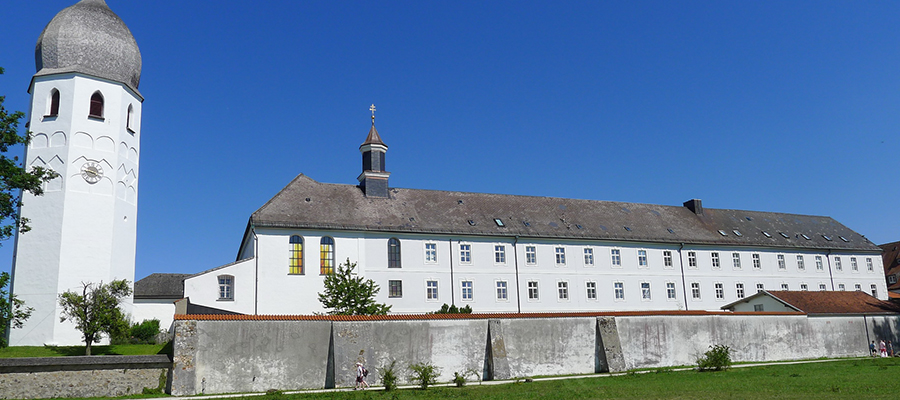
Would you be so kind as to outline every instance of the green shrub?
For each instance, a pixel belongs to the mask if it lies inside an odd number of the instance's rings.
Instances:
[[[471,314],[472,310],[471,306],[467,305],[464,307],[460,308],[454,305],[449,305],[445,303],[438,311],[433,312],[433,314]]]
[[[391,391],[397,388],[397,379],[395,371],[396,362],[397,361],[393,360],[389,363],[377,369],[381,377],[381,383],[383,384],[385,391]]]
[[[420,386],[421,389],[427,389],[428,386],[436,383],[436,379],[440,372],[439,368],[429,363],[419,363],[408,366],[411,371],[411,380],[415,383]]]
[[[160,321],[157,319],[151,319],[149,320],[145,320],[138,324],[135,324],[131,326],[129,333],[132,343],[137,344],[156,344],[156,337],[160,332]]]
[[[725,345],[716,345],[708,347],[711,349],[704,353],[703,357],[698,358],[697,362],[700,371],[718,371],[725,370],[731,366],[732,362],[730,354],[730,348]]]
[[[457,387],[462,387],[465,385],[466,381],[465,373],[461,374],[458,372],[454,372],[454,377],[453,381]]]

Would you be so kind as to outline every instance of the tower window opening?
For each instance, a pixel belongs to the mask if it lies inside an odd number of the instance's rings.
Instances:
[[[133,122],[134,124],[134,110],[133,105],[129,104],[127,111],[126,118],[126,127],[129,132],[133,133],[135,132]]]
[[[52,89],[50,97],[50,103],[48,112],[47,117],[53,117],[57,116],[59,111],[60,95],[59,91],[56,89]]]
[[[103,118],[104,106],[104,100],[102,95],[97,90],[91,97],[90,102],[89,117],[94,118]]]

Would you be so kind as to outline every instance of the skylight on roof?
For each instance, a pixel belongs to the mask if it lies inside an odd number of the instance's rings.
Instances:
[[[765,231],[762,231],[762,234],[768,238],[772,238],[772,235]]]
[[[753,220],[752,217],[746,216],[748,217],[745,217],[747,221],[751,221]]]
[[[522,221],[524,226],[526,227],[530,227],[530,223],[527,221]]]
[[[719,229],[721,230],[718,230],[718,233],[723,236],[727,236],[727,233],[723,230]]]
[[[732,231],[736,236],[741,237],[742,235],[742,233],[735,229],[736,230],[732,230]]]
[[[832,241],[832,238],[827,235],[824,235],[823,233],[822,237],[828,241]]]
[[[785,238],[789,238],[789,235],[785,234],[787,233],[782,232],[778,232],[781,236]]]
[[[499,227],[505,227],[505,226],[502,220],[498,218],[494,218],[494,220],[495,224]]]
[[[671,228],[667,228],[667,230],[670,234],[674,234],[675,233],[673,229]]]
[[[624,228],[625,230],[630,232],[632,229],[630,227],[626,226],[624,226]]]
[[[843,236],[839,236],[840,239],[845,242],[849,242],[849,239],[848,239]]]
[[[475,221],[470,219],[467,221],[469,225],[474,226],[476,225]]]
[[[464,203],[462,199],[459,199],[458,202],[459,205],[462,205]]]
[[[579,229],[583,229],[583,226],[579,224],[576,224],[576,228]]]
[[[800,233],[802,234],[801,235],[804,239],[809,240],[811,240],[811,238],[805,234]]]

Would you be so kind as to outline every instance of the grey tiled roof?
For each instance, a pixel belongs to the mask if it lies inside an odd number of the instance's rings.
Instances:
[[[154,273],[134,283],[134,298],[139,299],[180,299],[184,297],[184,289],[183,282],[186,277],[191,276],[190,274],[164,273]]]
[[[76,4],[62,10],[45,27],[36,44],[35,53],[37,76],[74,72],[82,73],[122,83],[136,92],[139,86],[142,64],[140,51],[134,38],[127,26],[106,4],[103,0],[82,0]]]
[[[251,224],[262,227],[303,228],[489,236],[626,241],[725,246],[730,245],[817,249],[853,250],[877,253],[882,250],[862,236],[829,217],[765,212],[704,208],[701,216],[684,207],[604,201],[493,194],[392,188],[388,199],[366,198],[358,187],[351,185],[319,183],[301,174],[251,216]],[[497,225],[495,218],[500,220],[504,226]]]

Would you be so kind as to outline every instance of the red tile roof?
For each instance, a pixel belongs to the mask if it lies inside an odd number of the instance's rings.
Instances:
[[[767,291],[768,294],[801,311],[810,314],[858,314],[881,313],[900,313],[900,306],[889,302],[880,300],[864,292],[856,291]]]
[[[454,320],[477,319],[513,319],[536,318],[567,318],[584,317],[649,316],[672,315],[697,316],[704,315],[802,315],[802,312],[736,312],[714,311],[629,311],[627,312],[588,312],[534,313],[484,313],[462,314],[394,314],[378,316],[367,316],[357,315],[353,316],[339,315],[226,315],[214,314],[192,315],[175,315],[175,320],[229,321],[237,320],[258,321],[397,321],[420,320]]]

